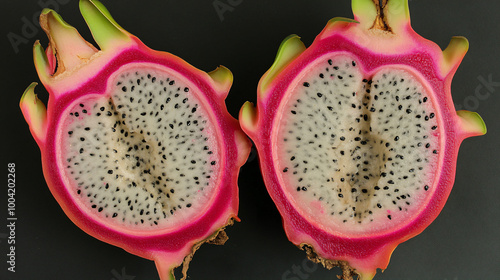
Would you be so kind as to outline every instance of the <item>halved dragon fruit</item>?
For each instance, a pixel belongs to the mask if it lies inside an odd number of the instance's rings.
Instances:
[[[230,116],[224,102],[232,82],[232,73],[222,66],[208,74],[195,68],[172,54],[152,50],[117,24],[103,5],[95,0],[81,0],[80,5],[81,12],[90,28],[100,50],[84,40],[75,29],[62,20],[54,11],[45,8],[39,20],[50,41],[50,45],[45,52],[38,41],[34,46],[34,61],[40,78],[50,95],[47,109],[34,93],[35,82],[28,88],[21,99],[20,106],[32,133],[41,150],[44,174],[51,192],[65,212],[75,224],[92,236],[142,257],[155,261],[161,279],[173,279],[173,268],[183,265],[184,278],[194,251],[205,242],[224,243],[227,238],[223,229],[237,219],[238,201],[237,179],[239,169],[244,163],[250,151],[250,143],[239,127],[238,121]]]
[[[308,49],[296,35],[288,36],[281,45],[275,62],[259,83],[256,109],[250,102],[241,108],[240,121],[243,129],[254,141],[259,152],[261,169],[268,190],[282,216],[286,233],[291,242],[305,250],[309,258],[327,267],[342,266],[344,279],[349,279],[357,273],[361,279],[372,279],[378,268],[385,269],[396,246],[423,231],[436,217],[443,207],[452,187],[458,150],[462,139],[486,133],[485,125],[478,114],[465,111],[455,112],[450,91],[452,78],[468,47],[468,40],[455,36],[444,52],[435,44],[419,36],[411,28],[407,0],[352,0],[355,19],[333,18]]]

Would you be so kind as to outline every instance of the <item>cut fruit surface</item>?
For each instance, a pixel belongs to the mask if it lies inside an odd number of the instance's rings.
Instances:
[[[130,64],[124,69],[119,69],[109,82],[112,87],[106,95],[90,95],[82,100],[77,100],[64,111],[58,136],[61,146],[56,151],[59,156],[58,162],[73,195],[80,197],[81,202],[88,211],[104,218],[110,218],[117,224],[132,230],[173,229],[185,220],[191,220],[205,211],[216,190],[220,157],[216,130],[213,126],[207,109],[202,107],[197,95],[192,93],[194,86],[189,86],[173,73],[169,73],[151,66]]]
[[[400,225],[418,210],[428,197],[429,187],[433,183],[439,158],[440,135],[434,107],[429,96],[429,91],[417,76],[403,68],[381,68],[371,75],[364,75],[363,67],[357,59],[342,55],[330,58],[320,58],[318,64],[313,66],[317,71],[308,71],[298,79],[294,88],[284,99],[274,126],[273,146],[277,147],[274,157],[281,181],[290,200],[295,202],[295,207],[310,217],[339,232],[350,234],[358,233],[363,234],[384,232]]]

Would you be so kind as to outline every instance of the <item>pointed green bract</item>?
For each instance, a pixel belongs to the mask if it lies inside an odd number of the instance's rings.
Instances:
[[[269,85],[280,72],[284,68],[292,61],[303,52],[306,48],[299,36],[293,34],[284,39],[280,46],[275,60],[273,64],[266,74],[266,76],[261,80],[261,84],[259,85],[261,94],[265,94],[266,91]]]
[[[240,125],[244,128],[247,133],[251,133],[256,131],[255,130],[257,125],[257,112],[255,106],[250,102],[248,101],[244,103],[244,104],[240,110],[239,117]]]
[[[469,134],[473,136],[479,135],[483,135],[487,133],[487,129],[483,119],[482,118],[478,113],[464,110],[460,110],[462,111],[457,111],[457,114],[460,118],[462,122],[462,128],[466,134]]]
[[[375,20],[377,16],[377,10],[373,0],[352,0],[352,9],[356,20],[360,22],[360,23],[363,27],[363,29],[368,29],[372,27]]]
[[[39,76],[42,81],[43,82],[47,81],[52,73],[50,71],[50,65],[45,51],[38,40],[34,43],[33,50],[33,54],[35,67]]]
[[[390,27],[398,33],[403,28],[410,22],[410,14],[409,9],[408,0],[387,0],[387,6],[385,11],[387,20]]]
[[[40,140],[45,138],[46,132],[47,113],[45,105],[39,100],[34,91],[35,86],[36,87],[37,83],[33,82],[25,91],[22,96],[20,102],[20,107],[25,118],[34,136]]]
[[[463,58],[467,52],[469,48],[469,44],[468,40],[464,37],[458,36],[454,36],[451,40],[448,46],[443,52],[443,62],[441,66],[443,75],[447,75],[449,72],[458,67]]]
[[[48,8],[44,8],[42,11],[41,16],[42,17],[50,15],[53,16],[53,17],[62,27],[70,29],[74,29],[74,27],[68,24],[58,13],[53,10]]]
[[[335,17],[328,21],[327,25],[335,25],[345,23],[359,23],[359,22],[353,19],[346,18],[342,17]]]
[[[113,48],[116,44],[128,42],[130,41],[130,36],[127,31],[120,27],[111,16],[108,11],[99,1],[93,0],[80,0],[80,10],[87,24],[90,29],[95,40],[102,50]]]
[[[359,24],[359,22],[355,20],[347,18],[339,17],[335,17],[328,21],[328,22],[325,28],[322,33],[318,36],[318,39],[326,38],[331,35],[329,34],[343,28],[347,28],[351,24]]]
[[[208,73],[211,78],[215,82],[220,94],[223,94],[224,98],[226,96],[233,82],[233,75],[231,71],[227,68],[223,66],[219,66],[218,68],[213,71]]]

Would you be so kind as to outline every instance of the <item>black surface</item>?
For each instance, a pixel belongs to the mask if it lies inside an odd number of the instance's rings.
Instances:
[[[378,274],[375,279],[498,279],[500,273],[499,218],[500,214],[498,120],[498,105],[500,101],[500,84],[496,84],[479,99],[474,92],[481,83],[479,77],[500,82],[499,62],[500,28],[500,2],[489,0],[481,1],[449,0],[445,1],[419,0],[410,2],[413,26],[417,32],[445,47],[452,35],[463,35],[470,40],[470,49],[453,81],[453,97],[457,107],[476,110],[483,116],[489,130],[486,136],[465,140],[459,154],[456,182],[447,204],[439,217],[419,236],[399,246],[394,253],[388,268],[383,274]],[[38,81],[32,62],[31,47],[35,39],[41,39],[44,46],[48,41],[38,27],[15,52],[6,35],[11,32],[21,35],[25,19],[31,21],[41,10],[41,4],[54,8],[88,40],[92,38],[79,13],[77,1],[60,0],[56,1],[23,0],[3,2],[0,46],[2,57],[2,141],[0,197],[0,279],[103,279],[159,279],[153,262],[145,260],[90,237],[70,222],[50,194],[42,175],[39,151],[17,106],[22,93],[32,81]],[[104,2],[118,22],[152,48],[172,52],[207,72],[222,63],[234,72],[235,82],[226,103],[234,117],[245,100],[255,101],[257,81],[272,63],[281,39],[296,32],[308,46],[330,18],[337,16],[352,17],[350,1],[316,0],[305,1],[219,0],[236,5],[233,10],[225,12],[221,21],[212,1],[174,0],[108,1]],[[240,179],[240,217],[242,221],[228,230],[230,238],[225,246],[204,245],[196,254],[189,270],[190,279],[335,279],[338,270],[330,271],[305,261],[305,254],[288,241],[281,226],[281,219],[263,185],[256,158],[242,167]],[[16,273],[8,273],[6,260],[8,253],[7,234],[7,165],[10,161],[16,163]],[[304,264],[310,269],[302,276],[285,273]],[[43,99],[47,99],[47,94],[40,85],[36,90]]]

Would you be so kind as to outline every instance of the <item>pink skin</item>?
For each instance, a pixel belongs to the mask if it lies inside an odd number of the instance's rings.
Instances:
[[[455,54],[452,63],[445,64],[443,53],[435,44],[422,38],[412,30],[408,20],[398,31],[402,33],[393,41],[385,42],[392,45],[384,46],[384,38],[368,38],[374,34],[364,35],[359,23],[331,22],[316,39],[312,45],[292,60],[277,73],[267,85],[264,81],[269,72],[262,79],[259,88],[256,110],[250,105],[245,105],[240,113],[240,122],[244,131],[252,138],[259,152],[261,169],[267,189],[282,216],[285,230],[290,241],[296,245],[307,244],[311,245],[319,256],[325,259],[347,261],[363,279],[371,279],[375,274],[377,268],[385,269],[388,265],[391,254],[397,245],[421,233],[437,216],[445,204],[453,185],[455,174],[457,153],[462,140],[468,137],[484,134],[478,127],[467,125],[456,113],[452,102],[450,90],[452,78],[465,52]],[[343,234],[333,234],[322,229],[322,226],[310,221],[298,211],[288,199],[281,180],[277,175],[277,164],[273,160],[273,148],[270,144],[276,132],[273,125],[282,101],[292,89],[300,74],[312,65],[323,55],[342,52],[354,55],[360,63],[366,76],[370,76],[380,68],[390,66],[411,68],[413,73],[419,73],[423,84],[431,90],[433,103],[439,117],[441,138],[439,171],[431,188],[433,192],[426,203],[412,219],[398,225],[386,232],[354,237]],[[380,40],[382,47],[374,51],[370,46],[371,40]]]
[[[33,135],[41,150],[42,158],[43,172],[50,190],[68,217],[79,227],[90,235],[100,240],[122,248],[131,253],[155,261],[161,280],[173,278],[172,270],[183,263],[185,257],[191,253],[194,245],[210,238],[233,219],[238,220],[238,195],[237,180],[239,169],[245,162],[250,152],[250,142],[241,130],[238,121],[229,114],[224,102],[232,82],[232,76],[228,69],[222,68],[208,74],[190,65],[178,57],[168,53],[151,50],[134,36],[122,30],[128,39],[117,40],[111,49],[103,50],[88,61],[82,61],[76,70],[65,73],[57,73],[53,76],[55,62],[54,53],[51,49],[43,53],[49,57],[46,62],[37,55],[35,46],[35,61],[40,78],[50,95],[47,111],[33,93],[33,85],[29,87],[21,101],[21,109]],[[221,171],[212,199],[206,207],[204,212],[199,214],[194,220],[185,221],[174,229],[151,231],[141,231],[107,225],[105,219],[98,219],[85,209],[81,209],[76,199],[69,190],[71,186],[65,186],[64,174],[58,165],[57,154],[61,140],[57,138],[60,129],[62,113],[77,100],[90,93],[107,94],[109,79],[120,67],[131,63],[141,63],[156,64],[160,67],[175,72],[196,89],[193,94],[199,93],[197,97],[208,113],[208,117],[214,124],[217,142],[219,146]],[[75,36],[68,40],[75,40],[75,47],[80,39]],[[71,41],[65,41],[66,45],[71,46]]]

